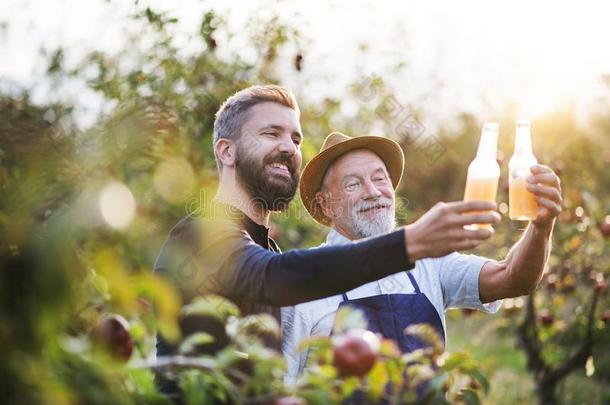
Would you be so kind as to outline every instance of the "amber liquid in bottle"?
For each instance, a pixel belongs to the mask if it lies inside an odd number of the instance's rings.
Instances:
[[[526,189],[527,183],[526,178],[531,175],[530,168],[538,163],[532,151],[530,124],[528,121],[518,121],[516,130],[515,141],[515,148],[514,153],[509,162],[509,217],[513,220],[531,220],[535,219],[538,210],[538,206],[533,194]]]
[[[469,165],[464,197],[464,201],[486,201],[495,202],[500,174],[500,169],[496,159],[499,125],[494,123],[486,123],[483,127],[476,157]],[[469,229],[491,228],[491,224],[475,224],[466,227]]]

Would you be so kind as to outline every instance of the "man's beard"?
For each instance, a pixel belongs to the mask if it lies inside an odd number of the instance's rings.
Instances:
[[[360,201],[352,207],[351,212],[353,231],[359,238],[364,238],[381,235],[389,232],[394,229],[396,225],[395,218],[394,204],[392,199],[385,198],[381,198],[373,202]],[[359,211],[376,206],[388,206],[386,208],[366,217]]]
[[[249,194],[254,200],[249,202],[260,206],[267,211],[283,211],[287,208],[290,201],[294,198],[300,177],[299,169],[294,166],[291,156],[280,153],[264,156],[262,163],[259,158],[245,150],[239,142],[237,146],[236,162],[235,160],[237,181]],[[281,163],[286,165],[290,174],[290,179],[284,176],[270,175],[265,173],[268,166],[273,163]]]

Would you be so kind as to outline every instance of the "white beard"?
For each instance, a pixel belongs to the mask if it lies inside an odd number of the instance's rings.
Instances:
[[[381,198],[373,203],[367,202],[360,202],[352,207],[351,214],[353,228],[353,232],[360,238],[366,238],[387,233],[393,230],[396,227],[394,205],[392,199]],[[374,206],[380,205],[381,204],[390,206],[367,218],[363,218],[360,210]]]

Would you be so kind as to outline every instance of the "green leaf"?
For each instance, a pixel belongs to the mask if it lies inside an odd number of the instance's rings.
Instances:
[[[180,313],[180,298],[176,290],[165,280],[160,277],[153,274],[144,273],[139,276],[137,286],[139,295],[147,297],[154,303],[158,329],[165,339],[171,342],[177,341],[180,337],[180,332],[177,323],[178,314]]]
[[[324,387],[320,386],[312,386],[314,387],[306,388],[299,392],[299,396],[305,399],[307,404],[312,405],[325,405],[329,404],[334,403],[330,390]]]
[[[131,380],[130,382],[134,389],[134,395],[137,403],[143,403],[159,405],[171,405],[172,403],[168,398],[158,392],[154,379],[154,373],[150,370],[142,368],[129,368],[127,378]]]
[[[337,312],[335,318],[335,322],[333,328],[333,334],[339,334],[351,329],[367,329],[367,324],[366,319],[363,312],[357,309],[346,307],[341,307]]]
[[[478,405],[480,404],[480,400],[476,391],[469,389],[462,389],[464,390],[460,391],[460,395],[465,403],[469,405]]]
[[[207,395],[207,392],[210,388],[204,380],[204,376],[199,370],[190,370],[182,373],[179,385],[185,399],[185,403],[188,405],[192,405],[200,403],[205,403]]]
[[[461,352],[448,353],[446,359],[444,360],[444,364],[440,364],[443,368],[447,370],[451,370],[456,369],[468,372],[473,371],[476,367],[477,363],[468,352],[464,351],[459,351]]]
[[[426,350],[424,349],[419,349],[403,354],[401,360],[404,364],[414,363],[429,362],[429,360],[426,354]]]
[[[240,310],[235,304],[223,297],[216,295],[207,295],[205,296],[196,298],[195,300],[182,308],[182,314],[186,316],[191,315],[207,315],[216,317],[224,323],[231,316],[240,317]]]
[[[213,336],[207,333],[202,332],[198,332],[188,336],[181,344],[179,348],[179,353],[184,354],[189,353],[193,351],[197,345],[203,345],[211,343],[215,340]]]
[[[302,340],[298,343],[297,350],[301,352],[310,348],[316,351],[326,349],[332,346],[332,339],[328,336],[313,336]]]
[[[388,371],[385,366],[382,362],[377,362],[369,374],[368,380],[370,385],[370,391],[374,399],[379,399],[383,395],[384,391],[389,379]]]
[[[448,382],[448,376],[445,372],[441,374],[436,376],[429,381],[428,385],[429,389],[430,389],[436,392],[444,392],[445,387]]]
[[[432,367],[428,365],[418,364],[412,364],[407,367],[406,372],[407,377],[410,382],[411,386],[417,386],[434,378],[435,376],[435,372]]]
[[[478,370],[473,370],[471,373],[472,376],[476,378],[476,379],[480,384],[483,390],[483,391],[486,395],[489,393],[490,385],[489,380]]]
[[[443,344],[439,335],[429,324],[415,324],[407,327],[404,332],[406,334],[415,336],[423,342],[427,344],[434,350],[434,354],[438,356],[444,352]]]
[[[237,335],[256,337],[262,334],[271,335],[279,339],[281,333],[279,325],[274,317],[269,314],[264,313],[262,314],[250,315],[238,320],[237,322],[235,331]]]
[[[329,380],[333,379],[337,377],[337,371],[335,367],[331,365],[322,365],[318,367],[318,371],[321,376],[326,379]]]
[[[393,361],[389,361],[385,363],[385,364],[388,371],[388,375],[390,380],[391,381],[393,386],[397,386],[401,383],[403,373],[403,369],[399,362]]]
[[[359,386],[360,385],[360,381],[359,379],[354,377],[349,377],[351,378],[345,378],[342,383],[341,386],[341,394],[342,398],[347,398],[353,394]]]

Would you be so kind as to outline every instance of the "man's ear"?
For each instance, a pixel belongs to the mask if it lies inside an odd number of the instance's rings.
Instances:
[[[219,138],[214,145],[214,150],[216,158],[220,161],[223,166],[231,167],[235,165],[236,155],[236,145],[234,141],[224,138]]]
[[[334,213],[331,206],[330,201],[330,196],[328,192],[322,191],[318,191],[315,195],[315,200],[319,206],[322,211],[324,215],[331,219],[334,218]]]

